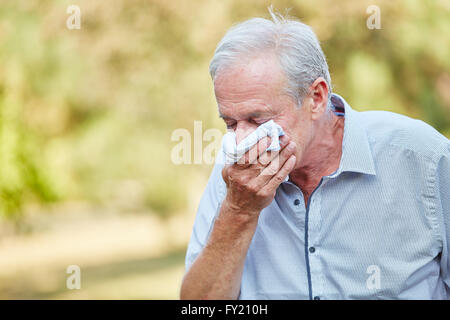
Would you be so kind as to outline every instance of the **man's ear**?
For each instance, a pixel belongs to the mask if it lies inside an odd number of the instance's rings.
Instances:
[[[328,95],[329,89],[327,83],[323,77],[318,77],[309,88],[309,93],[311,100],[312,98],[312,103],[310,107],[312,120],[315,120],[321,117],[326,111],[327,106],[328,102]]]

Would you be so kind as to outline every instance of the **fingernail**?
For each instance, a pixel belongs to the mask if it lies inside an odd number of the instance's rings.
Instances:
[[[291,141],[287,147],[289,151],[294,151],[296,147],[296,146],[295,142]]]

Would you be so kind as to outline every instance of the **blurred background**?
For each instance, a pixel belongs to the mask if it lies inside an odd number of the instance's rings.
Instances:
[[[183,127],[194,137],[194,121],[202,121],[202,132],[212,128],[225,132],[225,126],[218,117],[208,66],[216,45],[229,27],[238,22],[256,16],[268,17],[267,7],[271,4],[281,13],[291,7],[290,14],[311,25],[319,37],[328,60],[335,92],[341,94],[356,110],[388,110],[423,120],[450,138],[450,2],[446,0],[364,1],[305,0],[273,1],[211,0],[207,1],[157,0],[0,0],[0,299],[177,299],[184,268],[184,257],[198,203],[213,165],[205,163],[193,164],[175,164],[170,157],[177,142],[171,138],[174,131]],[[68,290],[66,286],[68,265],[78,265],[81,269],[81,290]],[[369,30],[366,24],[368,6],[374,4],[381,9],[381,29]],[[71,14],[65,12],[70,4],[79,6],[81,14],[81,29],[68,29],[66,23]]]

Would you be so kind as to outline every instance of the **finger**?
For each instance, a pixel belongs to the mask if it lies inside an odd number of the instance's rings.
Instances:
[[[269,165],[272,160],[278,155],[280,151],[268,151],[264,153],[258,158],[258,164],[262,166],[261,170],[262,169],[268,165]]]
[[[277,173],[280,169],[291,156],[295,154],[296,148],[296,144],[292,141],[281,151],[269,165],[264,168],[256,178],[251,181],[251,185],[256,189],[260,189],[266,185]]]
[[[296,146],[295,142],[291,141],[280,153],[279,155],[272,160],[270,164],[261,171],[260,175],[256,179],[255,183],[259,185],[264,185],[268,183],[272,178],[280,169],[291,156],[295,154]]]
[[[245,168],[255,163],[260,154],[264,153],[270,145],[271,141],[271,138],[267,136],[258,141],[255,145],[240,158],[237,163],[240,167],[244,167]]]
[[[281,135],[279,139],[280,145],[283,149],[289,142],[290,140],[290,137],[286,134],[285,133],[282,137]]]
[[[287,160],[279,171],[273,176],[271,178],[265,186],[260,190],[261,194],[271,194],[275,192],[275,191],[278,187],[286,178],[290,172],[294,169],[296,161],[296,157],[295,155],[291,155],[288,160]]]
[[[231,165],[225,165],[223,169],[222,170],[222,177],[224,181],[227,186],[229,185],[229,172]]]
[[[290,140],[285,134],[284,136],[280,137],[280,150],[278,151],[268,151],[259,156],[258,161],[258,163],[264,167],[266,167],[274,158],[289,144]]]

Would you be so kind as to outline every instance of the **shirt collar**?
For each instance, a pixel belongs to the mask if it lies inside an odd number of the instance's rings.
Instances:
[[[358,119],[358,112],[352,109],[348,103],[340,96],[333,93],[334,96],[342,101],[345,109],[344,132],[342,146],[342,154],[339,168],[329,177],[336,177],[341,173],[346,171],[362,173],[372,175],[376,175],[375,166],[367,134],[365,130],[361,125]]]

